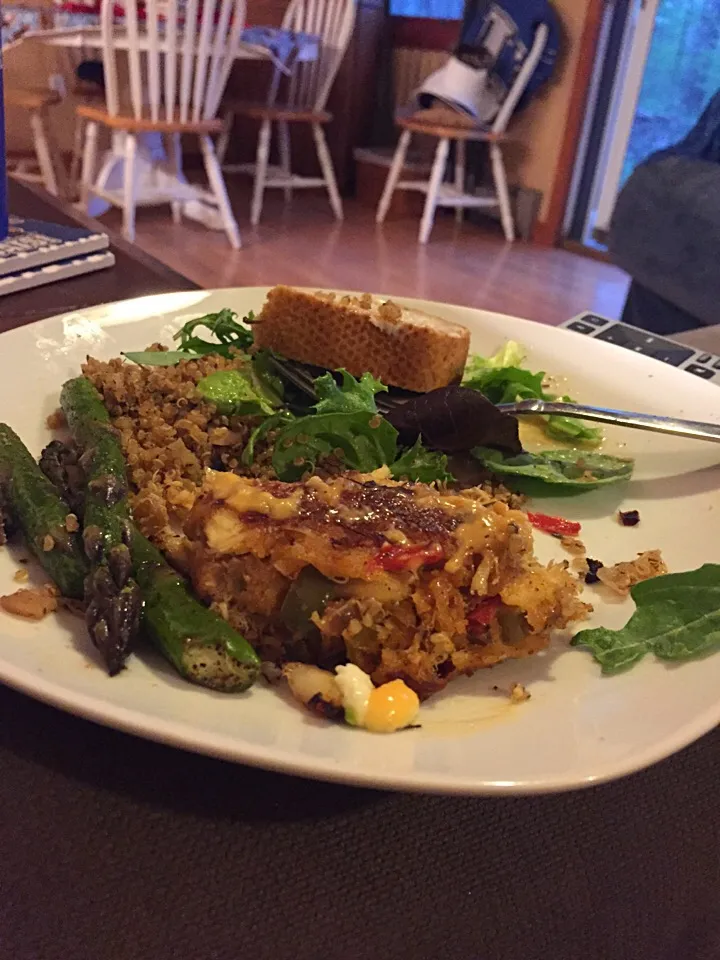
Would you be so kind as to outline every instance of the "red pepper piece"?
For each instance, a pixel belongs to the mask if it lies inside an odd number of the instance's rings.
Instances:
[[[422,566],[437,563],[444,559],[444,552],[440,544],[402,546],[398,545],[385,544],[371,562],[371,566],[391,572],[416,569]]]
[[[581,528],[581,524],[578,522],[569,521],[563,518],[539,513],[528,512],[527,515],[531,524],[538,529],[549,534],[561,536],[575,536],[580,533]]]
[[[473,627],[484,627],[489,625],[495,617],[501,604],[501,599],[497,596],[493,596],[485,598],[469,612],[467,617],[469,625]]]

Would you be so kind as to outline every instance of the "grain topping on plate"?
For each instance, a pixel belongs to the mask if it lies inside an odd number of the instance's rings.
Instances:
[[[37,588],[25,588],[8,595],[0,596],[0,607],[7,613],[29,620],[39,621],[58,608],[58,601],[59,591],[54,585],[49,583]]]
[[[659,549],[639,553],[635,560],[617,563],[612,566],[602,566],[596,570],[597,579],[618,594],[624,596],[628,594],[632,586],[643,581],[669,573]]]

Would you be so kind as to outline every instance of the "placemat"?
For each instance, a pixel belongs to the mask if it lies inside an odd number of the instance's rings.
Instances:
[[[176,751],[88,723],[0,687],[0,957],[16,960],[337,960],[714,960],[720,956],[720,732],[716,731],[677,756],[626,780],[565,795],[498,799],[391,794],[289,778]]]

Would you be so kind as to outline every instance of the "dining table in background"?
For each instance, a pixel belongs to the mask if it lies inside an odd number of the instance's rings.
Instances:
[[[669,759],[620,781],[558,795],[493,798],[392,793],[299,779],[184,752],[85,721],[0,685],[0,957],[21,960],[361,960],[719,960],[720,945],[720,732],[715,730]],[[0,299],[3,328],[117,298],[194,286],[111,234],[117,265],[111,270]],[[74,216],[64,204],[42,201],[35,191],[12,184],[12,212],[69,223]],[[720,332],[704,331],[720,354]]]
[[[161,134],[149,132],[140,136],[137,163],[137,206],[157,205],[158,199],[173,194],[183,205],[183,215],[215,230],[225,229],[221,215],[205,203],[196,186],[188,182],[181,165],[177,171],[167,159],[165,145]],[[236,59],[270,63],[283,74],[290,75],[295,64],[313,62],[319,56],[319,36],[264,26],[246,26],[241,35]],[[93,24],[83,26],[77,14],[68,25],[25,32],[18,42],[28,43],[35,42],[48,46],[82,53],[90,58],[102,55],[101,27]],[[113,133],[109,150],[105,154],[97,172],[96,183],[102,191],[121,191],[123,186],[124,150],[124,137],[122,133]],[[101,216],[112,206],[105,198],[91,194],[86,211],[91,218]],[[130,39],[119,18],[114,31],[114,48],[121,52],[129,47]],[[147,35],[140,34],[135,43],[141,49],[150,43]]]

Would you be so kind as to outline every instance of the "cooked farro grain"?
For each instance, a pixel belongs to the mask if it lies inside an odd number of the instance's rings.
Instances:
[[[82,371],[101,393],[114,425],[119,432],[133,490],[134,515],[142,531],[160,544],[168,533],[184,520],[192,507],[206,468],[237,470],[247,438],[259,418],[223,416],[197,393],[196,385],[201,379],[218,370],[243,368],[248,361],[241,355],[230,359],[217,355],[209,355],[167,367],[141,366],[118,358],[104,362],[89,357]],[[268,458],[261,447],[255,465],[243,472],[261,476],[268,474]]]

